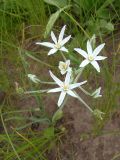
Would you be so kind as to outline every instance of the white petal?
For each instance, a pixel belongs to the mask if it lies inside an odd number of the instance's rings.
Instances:
[[[66,95],[66,92],[61,92],[58,102],[58,107],[60,107],[63,102]]]
[[[52,30],[51,33],[51,37],[54,43],[56,44],[57,43],[57,39],[54,33],[53,32]]]
[[[50,48],[54,48],[54,44],[49,42],[36,42],[36,44],[42,45]]]
[[[60,42],[61,46],[62,46],[70,40],[71,36],[71,35],[67,37]]]
[[[80,67],[84,67],[88,64],[90,63],[86,58],[80,65]]]
[[[63,69],[64,62],[63,61],[59,61],[59,66],[58,67],[60,70]]]
[[[63,82],[56,77],[50,70],[49,73],[50,71],[50,75],[57,84],[61,87],[63,84]]]
[[[58,51],[56,48],[51,49],[48,53],[48,55],[54,54],[54,53]]]
[[[91,95],[94,97],[92,98],[98,98],[103,96],[101,94],[100,96],[101,88],[101,87],[100,87],[94,91]]]
[[[65,64],[65,62],[61,61],[59,61],[59,66],[61,66]]]
[[[91,63],[98,72],[100,72],[100,69],[99,65],[96,61],[92,61]]]
[[[41,82],[40,81],[37,77],[37,76],[32,74],[28,74],[28,78],[35,83]]]
[[[64,70],[62,70],[60,71],[63,76],[66,72],[65,70]]]
[[[107,58],[108,57],[102,56],[97,56],[96,55],[95,60],[103,60]]]
[[[55,89],[51,89],[47,92],[49,93],[54,92],[52,93],[57,92],[63,91],[62,90],[62,88],[53,88]]]
[[[96,95],[92,98],[97,98],[102,97],[102,95]]]
[[[95,94],[99,95],[101,90],[101,87],[99,87],[99,88],[95,90],[92,94],[92,96],[97,95]]]
[[[72,72],[72,68],[70,67],[68,67],[67,72],[71,72],[70,73]]]
[[[68,94],[73,97],[77,98],[77,96],[73,91],[69,90],[68,89],[67,94]]]
[[[87,51],[89,55],[91,55],[93,51],[92,52],[92,47],[90,41],[88,39],[87,44]]]
[[[106,43],[104,43],[100,45],[94,50],[93,54],[96,56],[98,55],[103,48],[105,44]]]
[[[86,83],[88,81],[83,81],[83,82],[72,84],[70,85],[70,89],[73,89],[78,87]]]
[[[66,47],[61,47],[60,50],[66,52],[68,52],[68,49],[64,48]]]
[[[85,58],[89,57],[88,56],[88,54],[83,50],[79,48],[75,48],[74,50],[78,52],[80,54]]]
[[[59,33],[58,43],[62,41],[63,39],[64,34],[66,27],[66,25],[62,27],[64,28],[61,29],[60,35]]]
[[[66,60],[66,63],[69,67],[70,65],[70,60]]]
[[[67,72],[65,80],[65,84],[68,85],[69,85],[71,76],[71,72]]]

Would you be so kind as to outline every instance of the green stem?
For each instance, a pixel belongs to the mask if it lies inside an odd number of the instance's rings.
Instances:
[[[93,111],[87,103],[86,105],[86,103],[75,91],[76,96],[77,94],[77,99],[85,105],[89,110],[89,111],[93,113]]]
[[[66,57],[64,55],[62,51],[60,51],[62,58],[63,56],[64,61],[66,61]]]
[[[88,39],[90,38],[89,34],[88,34],[80,24],[80,23],[75,20],[70,14],[65,11],[63,11],[75,24],[80,28]]]
[[[54,82],[48,82],[39,80],[39,83],[46,84],[57,84]]]
[[[18,160],[22,160],[21,159],[18,154],[14,146],[13,145],[13,144],[10,138],[6,127],[2,116],[2,113],[0,113],[1,115],[1,119],[4,129],[4,130],[6,134],[10,144]],[[1,111],[0,110],[0,112],[1,112]]]
[[[43,93],[49,91],[49,89],[45,90],[41,90],[33,91],[28,91],[24,92],[24,94],[28,94],[35,93]]]
[[[79,87],[80,91],[81,90],[87,95],[91,96],[91,94],[80,86]]]
[[[78,73],[78,74],[75,79],[74,82],[75,84],[77,82],[81,75],[84,69],[85,68],[81,68],[81,69]]]

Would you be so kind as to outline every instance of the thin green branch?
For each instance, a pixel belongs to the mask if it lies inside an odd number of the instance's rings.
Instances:
[[[2,116],[2,113],[0,113],[1,119],[4,129],[4,130],[6,134],[10,144],[18,160],[22,160],[21,159],[16,150],[10,138],[6,127]]]

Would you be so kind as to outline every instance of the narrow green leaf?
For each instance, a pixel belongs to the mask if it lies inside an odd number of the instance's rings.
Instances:
[[[59,17],[60,13],[66,9],[71,7],[71,5],[69,5],[65,6],[65,7],[60,9],[51,15],[47,25],[46,28],[44,35],[44,38],[46,38],[51,30],[54,24]]]
[[[57,6],[58,8],[62,8],[67,5],[67,0],[45,0],[43,1],[51,5]]]
[[[61,9],[59,10],[51,15],[51,16],[46,27],[46,32],[45,30],[44,37],[46,38],[51,30],[54,24],[58,18],[62,10]]]
[[[52,118],[52,122],[55,123],[63,117],[63,113],[62,109],[58,109],[60,110],[57,110],[54,114]]]
[[[55,127],[50,127],[46,129],[45,128],[43,135],[44,133],[44,136],[45,138],[50,139],[54,137],[55,135],[54,131],[55,133],[54,128]]]

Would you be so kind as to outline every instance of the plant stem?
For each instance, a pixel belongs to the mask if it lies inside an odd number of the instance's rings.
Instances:
[[[89,111],[93,113],[93,111],[87,103],[86,105],[86,103],[75,91],[76,96],[77,94],[77,99],[85,105],[89,110]]]
[[[81,68],[80,72],[78,72],[78,74],[75,79],[74,82],[75,84],[77,82],[81,75],[84,69],[85,68]]]
[[[1,118],[1,121],[3,125],[4,129],[5,132],[11,146],[18,160],[22,160],[21,159],[16,150],[10,138],[6,127],[3,119],[1,111],[0,112],[1,116],[0,114]]]
[[[64,61],[66,61],[66,57],[64,55],[62,51],[60,51],[62,58],[63,56]]]
[[[91,96],[91,94],[80,86],[79,87],[80,91],[81,90],[87,95]]]
[[[24,94],[28,94],[35,93],[43,93],[49,91],[49,89],[45,90],[41,90],[33,91],[28,91],[24,92]]]
[[[39,80],[39,83],[46,84],[57,84],[54,82],[48,82]]]

